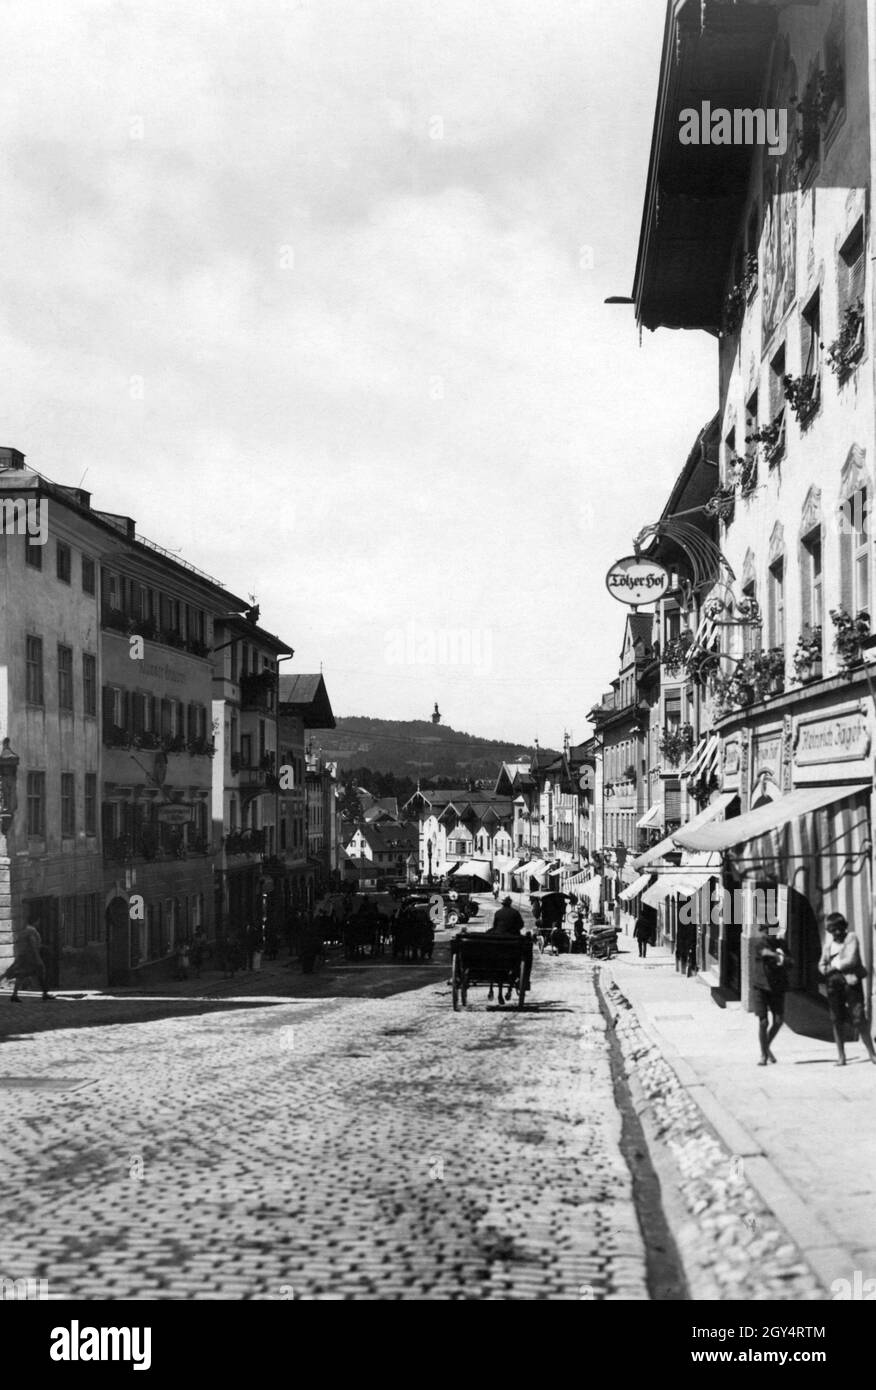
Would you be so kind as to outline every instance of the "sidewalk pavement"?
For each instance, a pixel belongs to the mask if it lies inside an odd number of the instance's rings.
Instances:
[[[835,1069],[835,1046],[782,1029],[773,1045],[778,1065],[760,1068],[756,1018],[738,1007],[720,1008],[703,982],[677,974],[673,955],[663,947],[650,948],[646,960],[638,959],[636,941],[622,934],[609,972],[689,1094],[723,1142],[744,1166],[744,1174],[798,1245],[827,1291],[836,1279],[852,1280],[857,1269],[865,1278],[876,1278],[876,1072],[859,1041],[847,1046],[848,1067]]]

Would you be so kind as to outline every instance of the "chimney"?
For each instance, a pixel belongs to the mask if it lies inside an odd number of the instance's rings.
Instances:
[[[25,466],[25,455],[15,448],[0,446],[0,471],[5,471],[10,469],[19,470],[23,470]]]

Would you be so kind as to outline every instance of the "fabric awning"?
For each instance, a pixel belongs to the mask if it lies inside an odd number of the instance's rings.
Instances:
[[[689,839],[683,841],[682,837],[692,835],[724,813],[729,805],[738,796],[737,792],[724,792],[683,827],[673,833],[634,860],[635,867],[641,870],[663,858],[667,854],[676,851],[681,843],[690,848],[710,848],[711,846],[695,844]]]
[[[719,739],[717,734],[711,734],[705,742],[700,742],[688,760],[680,769],[679,776],[695,778],[698,774],[703,776],[715,769],[719,748]]]
[[[637,829],[659,828],[663,828],[665,823],[664,816],[664,808],[662,803],[655,803],[642,818],[637,821]]]
[[[547,866],[544,860],[533,860],[524,864],[518,869],[513,871],[523,876],[533,876],[538,879],[542,873],[546,870]]]
[[[495,856],[493,860],[494,868],[504,871],[512,869],[518,864],[517,858],[513,856]]]
[[[576,893],[579,897],[585,896],[593,899],[598,897],[601,889],[602,878],[598,874],[582,881],[577,879],[573,879],[568,882],[566,886],[567,889],[573,888]]]
[[[653,876],[649,873],[640,876],[619,894],[619,900],[625,902],[634,898],[646,888],[650,883]]]
[[[726,850],[774,830],[811,812],[856,795],[866,788],[860,785],[839,785],[832,784],[795,789],[768,804],[715,825],[691,822],[672,836],[677,843],[687,849],[713,852]]]
[[[659,875],[653,885],[642,893],[642,903],[655,908],[659,908],[666,898],[678,896],[687,897],[693,896],[703,885],[706,880],[703,876],[685,874],[679,871],[675,872],[670,871]]]

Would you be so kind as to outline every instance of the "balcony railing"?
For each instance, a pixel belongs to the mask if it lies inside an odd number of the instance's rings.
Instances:
[[[229,832],[224,838],[223,843],[226,854],[251,853],[263,854],[266,846],[266,833],[264,829],[249,829]]]

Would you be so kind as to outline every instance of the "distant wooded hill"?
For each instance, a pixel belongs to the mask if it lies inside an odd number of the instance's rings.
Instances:
[[[529,759],[532,751],[516,743],[481,738],[431,721],[397,721],[355,716],[338,717],[336,730],[313,731],[313,741],[327,759],[336,760],[344,771],[366,767],[378,772],[410,780],[415,786],[418,776],[423,785],[435,780],[454,786],[465,786],[472,780],[494,783],[501,763]],[[555,750],[545,748],[544,754],[555,755]]]

